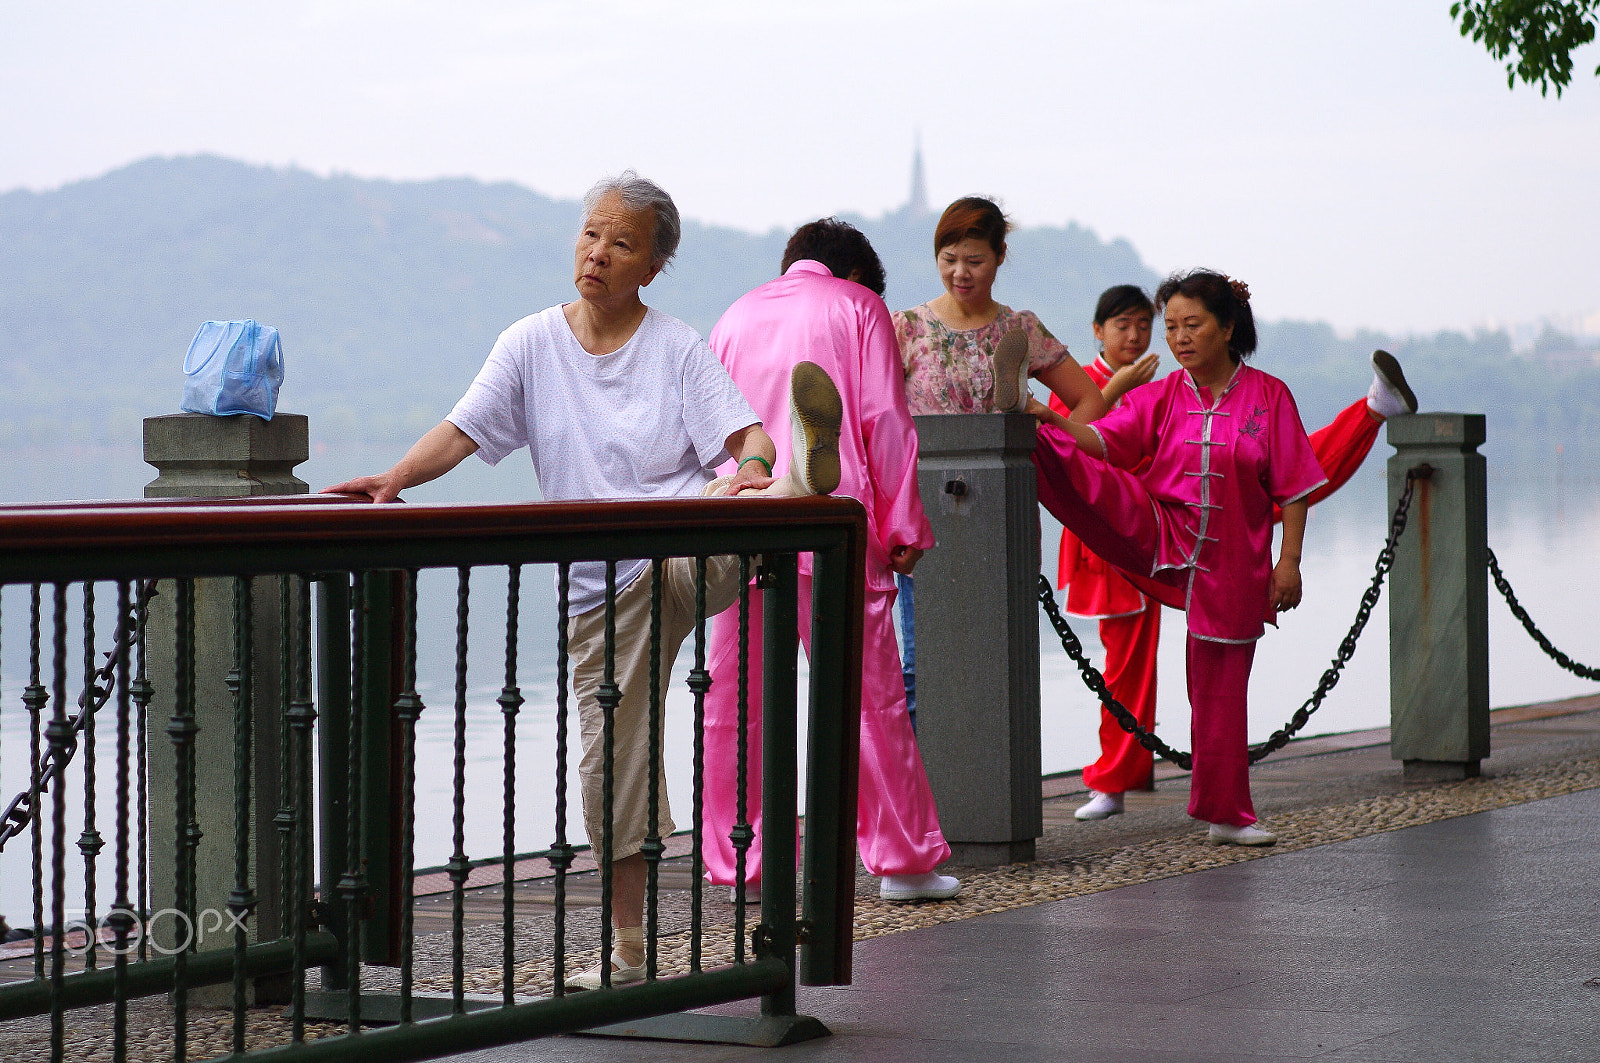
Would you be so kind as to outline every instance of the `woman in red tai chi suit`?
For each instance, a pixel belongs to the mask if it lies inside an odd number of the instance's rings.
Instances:
[[[1106,652],[1104,674],[1111,693],[1149,731],[1155,728],[1157,651],[1160,631],[1160,604],[1148,597],[1064,528],[1059,549],[1058,587],[1067,587],[1065,610],[1069,615],[1099,621],[1099,635]],[[1391,415],[1416,411],[1416,400],[1396,359],[1380,350],[1373,355],[1374,377],[1367,396],[1342,410],[1330,424],[1309,435],[1315,457],[1329,480],[1307,498],[1313,505],[1346,483],[1370,452],[1382,423]],[[1095,339],[1103,346],[1098,358],[1084,367],[1112,407],[1127,393],[1153,378],[1159,356],[1147,353],[1155,308],[1144,291],[1132,284],[1108,288],[1099,298],[1093,323]],[[1101,756],[1082,773],[1091,798],[1074,813],[1079,820],[1095,820],[1124,812],[1124,792],[1151,787],[1154,757],[1103,708],[1099,725]],[[1066,412],[1052,396],[1051,406],[1059,415]]]

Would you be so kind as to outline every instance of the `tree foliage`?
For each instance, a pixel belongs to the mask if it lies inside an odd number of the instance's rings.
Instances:
[[[1514,87],[1518,79],[1531,86],[1537,86],[1543,96],[1553,87],[1558,97],[1571,80],[1572,51],[1595,40],[1597,19],[1600,15],[1600,0],[1459,0],[1450,6],[1451,17],[1459,23],[1461,35],[1483,44],[1494,58],[1506,61],[1509,87]],[[1594,73],[1600,78],[1600,65]]]

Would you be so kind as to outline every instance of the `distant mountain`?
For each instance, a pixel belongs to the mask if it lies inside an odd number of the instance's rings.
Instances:
[[[288,370],[280,407],[311,415],[313,437],[320,442],[409,440],[439,421],[468,384],[500,331],[514,320],[571,297],[571,248],[580,206],[511,184],[462,179],[405,182],[329,177],[203,156],[145,161],[43,194],[17,190],[0,196],[0,446],[93,441],[137,444],[142,417],[176,411],[182,387],[181,358],[201,320],[253,317],[281,329]],[[1326,324],[1263,323],[1261,365],[1290,381],[1312,426],[1364,392],[1371,349],[1385,344],[1408,361],[1427,408],[1488,409],[1505,432],[1600,435],[1600,372],[1579,366],[1556,372],[1513,359],[1504,334],[1438,336],[1400,342],[1375,334],[1340,340]],[[1115,282],[1151,286],[1159,279],[1124,239],[1107,242],[1080,225],[1018,229],[995,294],[1010,305],[1034,310],[1082,358],[1094,351],[1088,325],[1097,293]],[[786,232],[755,234],[688,221],[679,258],[647,292],[647,301],[706,331],[737,296],[776,274]],[[940,292],[930,241],[934,217],[908,208],[874,219],[850,218],[870,236],[888,268],[890,307],[914,306]]]
[[[309,413],[318,439],[407,439],[437,422],[469,383],[499,331],[520,317],[571,297],[572,244],[580,206],[511,185],[461,179],[403,183],[273,169],[206,156],[149,160],[51,192],[0,194],[0,443],[62,440],[136,441],[142,417],[176,410],[182,386],[181,361],[201,320],[252,317],[280,328],[288,367],[281,408]],[[1125,242],[1105,244],[1084,228],[1018,232],[1001,295],[1058,325],[1086,322],[1099,289],[1123,278],[1148,283],[1154,276]],[[646,293],[648,301],[706,331],[740,294],[776,275],[787,233],[752,234],[688,221],[679,257]],[[939,292],[931,244],[931,218],[901,215],[855,220],[876,242],[890,275],[890,306],[913,305]]]

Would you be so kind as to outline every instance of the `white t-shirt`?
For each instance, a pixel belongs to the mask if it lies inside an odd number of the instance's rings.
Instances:
[[[691,326],[651,308],[631,339],[615,353],[593,356],[578,343],[560,305],[516,322],[501,334],[481,371],[447,419],[479,445],[478,455],[492,466],[522,446],[528,446],[544,498],[555,501],[697,496],[712,477],[710,469],[727,458],[724,442],[731,433],[760,422],[721,363]],[[605,562],[577,562],[571,568],[571,613],[577,615],[605,602]],[[637,577],[647,564],[644,560],[618,562],[618,591]]]

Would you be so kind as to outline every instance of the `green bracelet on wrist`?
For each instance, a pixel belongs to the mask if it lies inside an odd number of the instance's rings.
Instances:
[[[752,455],[745,458],[740,461],[737,468],[742,470],[743,465],[751,461],[758,461],[766,468],[768,477],[773,476],[773,468],[771,462],[759,455]]]

